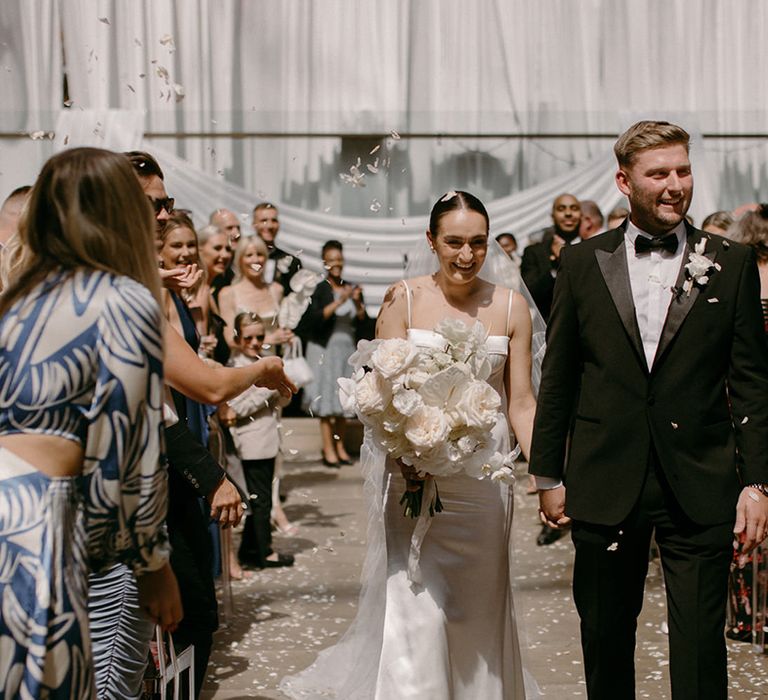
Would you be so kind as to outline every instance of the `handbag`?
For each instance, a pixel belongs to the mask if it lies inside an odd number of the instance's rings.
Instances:
[[[290,343],[286,345],[284,353],[284,372],[299,389],[314,381],[314,372],[304,357],[301,344],[301,340],[295,336]]]
[[[168,683],[173,683],[173,700],[180,700],[181,686],[181,675],[183,671],[189,670],[188,685],[189,700],[194,700],[194,647],[190,645],[177,657],[170,632],[167,636],[168,642],[167,646],[169,659],[167,663],[162,630],[158,625],[155,630],[155,642],[157,650],[156,666],[158,674],[152,681],[152,687],[148,687],[145,680],[144,697],[158,698],[162,700],[166,700]]]

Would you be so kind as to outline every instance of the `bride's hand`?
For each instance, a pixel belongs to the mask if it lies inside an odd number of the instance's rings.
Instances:
[[[406,482],[406,491],[416,491],[420,489],[425,477],[419,476],[418,471],[412,466],[407,465],[397,458],[397,462],[400,468],[402,474]]]

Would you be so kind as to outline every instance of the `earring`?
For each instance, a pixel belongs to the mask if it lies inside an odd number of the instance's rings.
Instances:
[[[432,254],[436,254],[434,253],[436,252],[434,248],[430,246],[430,250]]]

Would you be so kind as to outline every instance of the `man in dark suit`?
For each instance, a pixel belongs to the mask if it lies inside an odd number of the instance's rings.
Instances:
[[[545,229],[541,240],[526,247],[523,254],[521,266],[521,275],[545,321],[548,320],[561,249],[565,245],[578,241],[581,212],[578,199],[570,194],[561,194],[554,200],[551,214],[554,226]]]
[[[265,279],[270,282],[275,281],[282,285],[286,296],[291,293],[290,282],[293,275],[302,267],[301,262],[297,255],[293,255],[277,247],[275,242],[280,226],[277,209],[272,203],[264,202],[256,205],[253,211],[253,218],[252,225],[255,232],[266,244],[269,251],[269,256],[265,272]]]
[[[746,247],[698,230],[683,221],[694,189],[685,130],[665,122],[644,122],[633,125],[616,143],[618,189],[629,198],[631,214],[621,227],[563,250],[556,284],[529,465],[538,482],[542,518],[557,528],[571,521],[575,548],[574,597],[580,617],[588,694],[591,699],[634,700],[634,657],[636,620],[642,606],[650,540],[653,533],[660,551],[667,589],[672,697],[676,700],[723,700],[728,696],[724,632],[727,579],[735,532],[745,554],[765,537],[768,513],[768,347],[763,334],[757,266],[752,252]]]

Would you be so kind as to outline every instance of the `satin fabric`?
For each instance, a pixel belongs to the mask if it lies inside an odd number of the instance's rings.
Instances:
[[[406,486],[398,468],[378,451],[367,432],[360,459],[366,478],[366,496],[371,498],[368,543],[358,615],[338,645],[324,651],[310,668],[281,682],[281,689],[292,698],[335,698],[347,700],[478,700],[530,700],[540,694],[533,678],[523,672],[512,595],[512,576],[510,535],[513,511],[513,492],[507,485],[460,475],[435,479],[444,510],[431,519],[418,554],[419,584],[412,583],[407,575],[417,521],[405,517],[399,501]],[[509,341],[508,336],[489,336],[486,342],[493,367],[489,382],[502,396],[502,406],[506,405],[503,381]],[[506,416],[500,413],[492,433],[500,451],[510,450],[510,432]],[[421,347],[445,341],[430,330],[408,329],[408,338]]]

